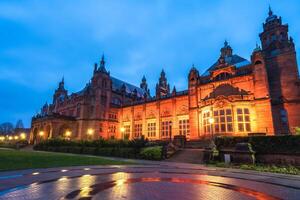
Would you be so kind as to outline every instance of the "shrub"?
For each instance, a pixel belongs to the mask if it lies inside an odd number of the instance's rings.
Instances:
[[[290,153],[288,154],[296,153],[300,153],[300,136],[298,135],[286,135],[282,136],[264,136],[242,137],[217,137],[215,140],[215,145],[216,143],[218,149],[233,148],[234,148],[237,143],[250,143],[252,146],[253,150],[257,152],[258,153]]]
[[[161,160],[162,158],[162,147],[160,146],[154,146],[152,147],[147,147],[142,149],[139,155],[141,157],[139,158],[150,160]]]

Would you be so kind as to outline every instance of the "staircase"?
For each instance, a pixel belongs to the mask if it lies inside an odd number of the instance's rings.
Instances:
[[[199,164],[203,163],[203,150],[201,149],[188,149],[184,148],[186,149],[181,149],[177,151],[174,155],[166,160],[167,161],[172,162],[189,163]]]

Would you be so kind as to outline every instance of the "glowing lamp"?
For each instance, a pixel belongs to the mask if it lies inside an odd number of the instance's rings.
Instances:
[[[122,133],[125,132],[125,128],[123,127],[121,127],[120,130]]]
[[[21,139],[26,139],[26,134],[25,133],[21,133],[20,136]]]
[[[209,123],[212,124],[214,123],[214,119],[213,118],[209,118]]]
[[[65,134],[66,137],[70,137],[71,135],[71,131],[66,131]]]
[[[94,133],[94,129],[90,128],[89,130],[88,128],[87,134],[89,135],[93,135]]]

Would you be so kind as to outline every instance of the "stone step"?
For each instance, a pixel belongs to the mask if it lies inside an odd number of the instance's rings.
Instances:
[[[181,149],[177,152],[170,158],[165,161],[175,162],[184,163],[189,163],[202,164],[203,162],[203,150],[201,149],[188,149],[184,148],[186,149]]]

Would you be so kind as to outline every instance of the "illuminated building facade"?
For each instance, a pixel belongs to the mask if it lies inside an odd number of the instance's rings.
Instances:
[[[235,54],[226,40],[217,61],[202,74],[193,66],[188,75],[188,89],[184,91],[176,91],[175,86],[171,91],[164,71],[161,72],[159,80],[156,86],[155,96],[151,98],[145,76],[143,77],[139,88],[111,76],[106,69],[105,61],[103,56],[99,65],[95,64],[93,76],[90,81],[82,91],[70,95],[64,87],[64,80],[62,80],[54,94],[52,103],[44,105],[40,114],[32,118],[31,140],[35,140],[61,136],[77,139],[116,138],[137,138],[143,136],[150,139],[157,140],[171,139],[176,135],[184,135],[189,139],[199,139],[216,135],[246,135],[250,133],[283,134],[293,134],[296,127],[300,127],[300,82],[293,39],[288,34],[288,25],[282,24],[282,18],[278,17],[270,10],[269,15],[263,25],[263,32],[259,35],[261,40],[261,47],[257,45],[252,54],[249,61]]]

